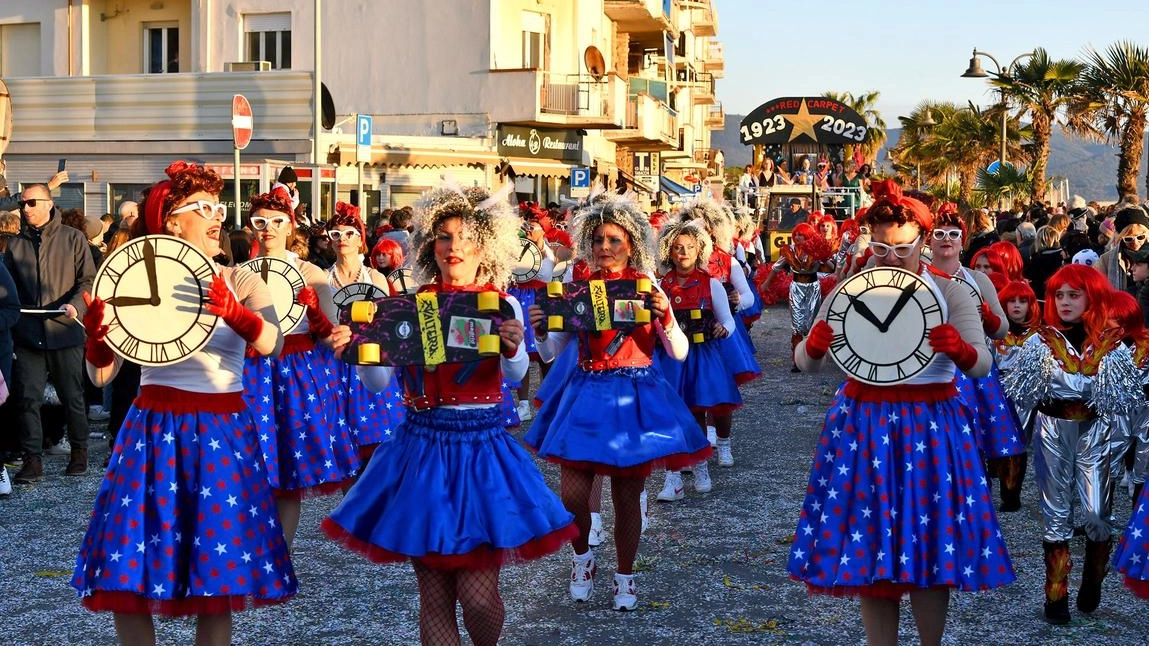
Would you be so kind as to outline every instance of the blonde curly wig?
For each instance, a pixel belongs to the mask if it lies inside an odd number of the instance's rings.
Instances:
[[[631,251],[629,259],[630,266],[640,272],[653,275],[655,268],[653,230],[646,215],[635,202],[623,196],[604,194],[578,210],[573,216],[569,230],[574,240],[575,256],[584,260],[592,267],[597,268],[597,263],[593,257],[593,241],[595,229],[602,224],[614,224],[622,228],[630,239]]]
[[[713,248],[713,242],[702,223],[693,220],[673,222],[664,225],[659,235],[658,242],[658,261],[661,269],[665,274],[673,269],[673,264],[670,259],[671,247],[678,236],[685,235],[694,237],[699,249],[699,256],[695,267],[706,270]]]
[[[448,185],[426,192],[415,205],[411,243],[413,279],[420,284],[436,282],[441,278],[434,251],[437,227],[446,219],[457,216],[461,219],[464,232],[475,241],[481,258],[475,283],[492,283],[501,290],[509,279],[512,267],[521,249],[519,238],[522,222],[509,203],[507,190],[500,190],[493,195],[484,189],[475,187],[465,189]]]
[[[686,202],[676,214],[676,220],[683,221],[700,220],[709,233],[716,248],[729,252],[733,244],[735,229],[735,223],[733,213],[729,212],[713,199],[700,197]]]

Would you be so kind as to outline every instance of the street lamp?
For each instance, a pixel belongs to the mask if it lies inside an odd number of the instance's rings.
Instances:
[[[1008,66],[1003,69],[997,59],[987,52],[979,51],[974,47],[968,68],[960,77],[967,78],[986,78],[990,75],[983,69],[979,56],[985,56],[993,62],[997,70],[999,80],[1021,60],[1035,56],[1035,52],[1024,53],[1015,58]],[[1007,118],[1008,114],[1005,89],[1000,87],[1002,107],[1001,139],[999,159],[1002,169],[1006,163],[1007,131]]]

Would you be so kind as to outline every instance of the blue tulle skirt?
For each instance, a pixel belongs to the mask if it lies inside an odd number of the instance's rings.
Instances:
[[[713,412],[720,415],[727,414],[740,407],[743,402],[733,375],[723,359],[719,346],[720,340],[712,340],[699,344],[691,344],[685,361],[678,361],[670,357],[660,345],[656,347],[654,359],[665,379],[680,396],[692,412]]]
[[[497,407],[458,409],[440,407],[418,412],[410,411],[391,442],[380,444],[360,479],[321,527],[330,537],[377,562],[416,559],[431,567],[476,569],[498,565],[509,560],[535,558],[557,550],[577,532],[572,517],[548,486],[528,453],[506,430]]]
[[[604,475],[635,477],[644,477],[657,468],[676,470],[704,460],[712,452],[709,442],[687,406],[657,369],[649,368],[626,368],[602,371],[587,371],[576,367],[560,396],[545,399],[523,441],[542,458],[576,468],[589,469]]]
[[[761,375],[761,369],[755,358],[755,350],[751,342],[748,330],[739,315],[734,316],[735,328],[728,337],[717,341],[723,360],[739,385],[755,379]]]
[[[833,400],[820,436],[788,566],[791,577],[807,582],[811,591],[831,594],[897,597],[917,589],[943,585],[969,591],[1005,586],[1016,578],[998,524],[978,451],[971,413],[956,395],[946,395],[933,402],[929,398],[892,402],[854,393],[847,386]],[[896,391],[897,386],[864,391]]]
[[[278,518],[275,502],[266,477],[252,418],[237,395],[235,412],[176,412],[148,408],[138,397],[119,431],[107,471],[96,495],[93,512],[77,557],[72,583],[88,609],[178,616],[240,610],[250,606],[286,600],[296,592],[297,583]]]
[[[1149,599],[1149,487],[1144,487],[1139,498],[1135,503],[1134,511],[1125,530],[1116,547],[1113,559],[1114,568],[1124,575],[1124,583],[1135,595],[1143,599]]]
[[[542,403],[550,399],[559,397],[564,390],[577,369],[578,357],[578,351],[577,342],[572,341],[565,346],[563,350],[552,362],[546,375],[542,380],[535,395],[534,400],[536,407],[541,407]]]
[[[753,282],[751,282],[751,292],[753,296],[753,303],[747,308],[736,314],[736,317],[741,319],[745,325],[750,325],[760,317],[764,310],[764,306],[761,297],[758,292],[758,290],[753,288]]]
[[[341,491],[343,482],[354,478],[360,467],[357,444],[353,440],[344,412],[343,400],[337,393],[343,366],[334,364],[332,355],[311,350],[284,354],[279,357],[247,357],[244,368],[244,397],[255,417],[269,481],[279,496],[296,497],[330,494]]]
[[[353,441],[360,451],[361,458],[367,458],[376,445],[389,440],[393,437],[393,431],[403,420],[406,412],[401,387],[397,378],[393,378],[387,388],[378,393],[372,392],[364,386],[354,365],[340,361],[343,374],[341,378],[341,389],[346,389],[343,397],[346,402],[346,418]]]
[[[986,459],[1018,455],[1025,452],[1025,440],[1023,428],[1014,406],[1007,398],[1000,380],[1000,374],[994,362],[989,375],[973,380],[959,370],[955,370],[957,386],[964,402],[973,411],[978,435],[979,447]]]

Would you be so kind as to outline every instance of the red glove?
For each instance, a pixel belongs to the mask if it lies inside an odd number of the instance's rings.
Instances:
[[[992,312],[988,304],[984,302],[979,307],[983,324],[983,330],[988,336],[992,336],[996,334],[1000,328],[1001,322],[1001,318]]]
[[[261,317],[238,302],[221,274],[216,274],[213,279],[205,306],[209,311],[218,316],[242,338],[249,343],[255,343],[263,329],[264,322]]]
[[[952,359],[959,369],[966,371],[973,367],[977,361],[977,353],[975,348],[963,339],[957,329],[950,324],[946,323],[934,327],[929,334],[930,345],[935,352],[944,353]]]
[[[805,341],[805,349],[806,353],[811,359],[818,360],[822,359],[828,351],[834,335],[833,330],[825,320],[819,320],[813,326]]]
[[[326,339],[332,334],[333,328],[332,324],[320,308],[317,294],[313,288],[309,286],[301,289],[296,299],[299,304],[306,306],[306,315],[311,333],[318,339]]]
[[[88,292],[83,292],[83,298],[87,308],[82,320],[87,336],[85,344],[85,359],[97,368],[104,368],[114,363],[115,355],[105,340],[110,326],[103,324],[105,303],[102,299],[92,297]]]

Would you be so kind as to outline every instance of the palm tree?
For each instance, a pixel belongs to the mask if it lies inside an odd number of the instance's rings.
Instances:
[[[1117,141],[1119,149],[1117,188],[1118,195],[1137,194],[1137,176],[1143,151],[1144,133],[1149,113],[1149,50],[1129,41],[1120,41],[1111,45],[1102,53],[1090,47],[1085,52],[1085,68],[1080,74],[1076,94],[1069,107],[1069,127],[1075,132],[1101,140]],[[1147,175],[1147,190],[1149,190],[1149,175]]]
[[[1018,118],[1028,117],[1032,128],[1034,145],[1030,192],[1034,199],[1043,200],[1047,183],[1046,178],[1052,128],[1060,111],[1075,97],[1075,89],[1078,79],[1086,65],[1078,61],[1061,59],[1051,60],[1046,49],[1035,48],[1033,56],[998,75],[993,83],[1002,90],[1005,97],[1018,105]]]
[[[1015,200],[1028,196],[1044,195],[1045,186],[1043,185],[1040,193],[1033,193],[1033,171],[1011,164],[1007,164],[995,173],[990,173],[986,168],[979,168],[976,177],[977,187],[975,192],[983,194],[987,203],[995,203],[1007,200]]]
[[[948,176],[952,172],[957,178],[959,203],[964,206],[969,204],[975,187],[978,172],[999,156],[1001,110],[1008,109],[1000,105],[984,110],[972,104],[961,108],[945,103],[938,105],[934,117],[938,122],[922,144],[919,153],[929,162],[923,165],[924,171],[937,177]],[[1024,132],[1017,119],[1007,119],[1007,154],[1019,164],[1028,158],[1021,144]]]
[[[880,93],[876,91],[872,91],[859,95],[848,92],[841,93],[830,91],[822,93],[823,97],[838,101],[852,108],[863,118],[867,125],[867,131],[865,137],[860,145],[863,156],[868,163],[872,163],[879,149],[883,147],[887,141],[886,124],[876,108]]]

